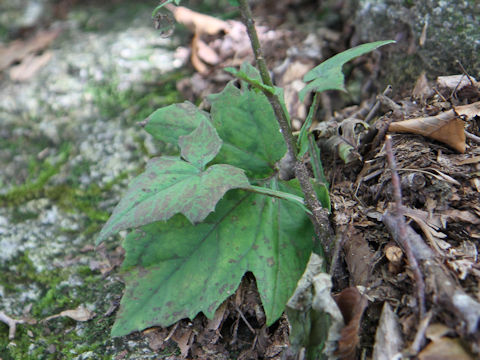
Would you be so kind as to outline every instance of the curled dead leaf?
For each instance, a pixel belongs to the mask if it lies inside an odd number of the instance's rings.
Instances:
[[[418,134],[441,142],[449,146],[460,153],[464,153],[466,145],[465,142],[466,139],[464,127],[464,122],[458,116],[454,110],[450,110],[441,113],[435,116],[427,117],[422,117],[396,122],[390,124],[388,132],[398,132]]]
[[[342,291],[342,292],[335,296],[335,300],[344,318],[346,326],[341,331],[341,337],[338,343],[338,348],[335,355],[344,360],[355,359],[356,349],[359,342],[359,333],[361,317],[367,305],[367,301],[366,297],[362,296],[356,287],[350,287]]]

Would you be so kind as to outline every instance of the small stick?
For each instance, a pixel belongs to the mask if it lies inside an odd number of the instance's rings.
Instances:
[[[25,322],[22,320],[17,320],[10,317],[3,312],[0,311],[0,321],[8,325],[9,329],[9,340],[13,340],[15,338],[16,328],[16,324],[21,324]]]
[[[404,250],[407,256],[408,261],[413,272],[416,284],[417,293],[417,297],[419,304],[419,316],[421,320],[424,316],[425,312],[425,286],[418,262],[412,251],[407,240],[406,227],[404,218],[402,214],[402,200],[400,180],[399,176],[396,170],[396,166],[391,141],[391,136],[387,134],[385,142],[387,158],[391,172],[395,203],[395,214],[398,219],[399,229],[399,239],[401,243],[400,245]]]
[[[475,142],[480,143],[480,137],[477,136],[473,134],[468,132],[465,129],[465,133],[466,137],[467,138]]]
[[[365,118],[365,120],[363,120],[367,123],[371,123],[370,122],[377,112],[380,106],[380,101],[378,100],[377,99],[374,105],[371,109],[370,111]],[[383,92],[382,95],[387,96],[388,96],[392,89],[392,85],[388,85]]]

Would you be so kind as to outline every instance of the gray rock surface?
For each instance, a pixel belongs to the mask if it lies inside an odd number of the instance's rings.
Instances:
[[[460,61],[468,72],[476,78],[480,73],[480,19],[480,2],[473,0],[435,0],[415,1],[393,0],[358,0],[357,9],[355,19],[355,41],[360,43],[385,39],[396,39],[398,44],[389,47],[390,56],[382,62],[382,67],[392,80],[400,81],[402,86],[412,80],[425,69],[429,76],[445,75],[461,73],[461,69],[456,61]]]
[[[49,28],[62,28],[61,34],[46,51],[52,51],[52,56],[48,64],[32,77],[22,82],[11,81],[7,68],[0,76],[0,310],[13,317],[35,319],[37,324],[19,325],[15,340],[8,341],[8,329],[0,323],[0,359],[28,359],[101,359],[121,355],[123,359],[157,359],[162,357],[150,349],[144,339],[131,338],[110,339],[109,332],[115,313],[104,315],[121,297],[122,285],[114,274],[103,273],[111,264],[109,255],[120,242],[107,244],[104,257],[93,249],[95,237],[132,178],[144,165],[150,151],[159,152],[150,137],[134,122],[143,120],[142,114],[153,112],[158,102],[151,84],[179,67],[174,60],[172,40],[161,38],[151,24],[151,5],[125,1],[102,7],[95,3],[72,8],[66,20],[51,24]],[[41,18],[28,15],[19,0],[9,3],[9,15],[0,11],[0,26],[31,26],[39,22]],[[97,317],[88,322],[57,319],[40,324],[41,319],[74,308],[80,304],[96,313]],[[28,6],[48,6],[46,1],[28,1]]]

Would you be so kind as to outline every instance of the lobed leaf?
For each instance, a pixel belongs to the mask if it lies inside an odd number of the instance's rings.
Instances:
[[[312,249],[314,232],[310,221],[302,209],[290,202],[240,190],[229,191],[218,204],[215,212],[211,214],[200,224],[193,226],[183,217],[178,215],[166,222],[157,222],[142,227],[130,233],[124,241],[126,256],[123,267],[128,272],[126,276],[126,289],[112,333],[113,336],[120,336],[152,326],[167,326],[183,318],[193,318],[200,312],[211,318],[219,305],[236,290],[244,273],[250,270],[255,276],[269,325],[281,316],[285,306],[305,268]],[[269,186],[276,190],[300,194],[296,181],[277,185],[273,179]]]
[[[209,119],[208,113],[200,110],[193,104],[187,101],[183,103],[170,105],[159,109],[152,113],[146,120],[145,130],[152,135],[155,139],[176,145],[180,136],[184,136],[189,134],[193,131],[204,121]]]
[[[214,210],[216,204],[228,190],[235,188],[246,188],[250,186],[243,170],[224,164],[211,166],[205,171],[201,171],[195,166],[178,158],[172,157],[158,157],[150,160],[147,164],[146,171],[132,181],[125,195],[114,210],[109,220],[104,226],[97,239],[97,245],[109,236],[121,230],[138,227],[158,220],[167,220],[177,213],[184,214],[190,222],[195,223],[201,222],[208,214]]]
[[[222,145],[222,141],[219,137],[215,129],[212,125],[209,120],[202,120],[199,126],[191,134],[179,137],[178,144],[181,149],[181,154],[183,158],[195,166],[199,169],[203,170],[206,164],[210,162],[218,153]]]
[[[250,178],[262,178],[272,175],[275,170],[275,164],[286,153],[286,147],[280,132],[278,124],[268,99],[261,93],[250,89],[240,90],[231,81],[220,94],[209,95],[208,99],[211,103],[211,120],[223,142],[222,148],[214,161],[218,163],[227,163],[243,169]]]
[[[309,91],[319,92],[330,90],[338,90],[345,91],[344,82],[344,76],[342,70],[343,65],[349,61],[357,57],[376,49],[377,48],[390,43],[396,42],[392,40],[386,40],[363,44],[353,48],[349,49],[330,58],[311,70],[304,76],[303,81],[307,82],[311,81],[308,85],[299,92],[299,97],[302,102]]]

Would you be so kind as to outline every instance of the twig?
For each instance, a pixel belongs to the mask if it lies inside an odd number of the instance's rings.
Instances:
[[[310,180],[309,172],[304,163],[297,158],[298,153],[296,143],[289,124],[287,116],[277,95],[275,95],[267,91],[263,90],[272,107],[278,122],[287,147],[287,151],[292,159],[296,159],[296,163],[294,167],[295,174],[300,184],[303,193],[305,197],[305,202],[307,206],[312,213],[311,218],[317,236],[322,242],[327,258],[330,262],[334,239],[328,216],[327,210],[322,208]],[[256,30],[252,14],[247,0],[239,0],[239,5],[243,20],[245,24],[255,57],[256,63],[261,75],[263,83],[270,87],[274,87],[265,61]]]
[[[374,105],[370,111],[365,118],[365,120],[363,120],[367,123],[371,123],[370,122],[377,112],[380,106],[380,100],[377,99]],[[390,95],[389,94],[392,90],[392,86],[390,85],[388,85],[383,92],[382,95],[386,96]]]
[[[8,325],[9,329],[9,340],[13,340],[15,336],[16,330],[16,325],[24,323],[24,321],[22,320],[17,320],[10,317],[3,312],[0,311],[0,321]]]
[[[417,355],[420,350],[423,346],[425,342],[425,337],[426,331],[430,323],[431,319],[433,315],[432,311],[429,311],[424,318],[422,318],[419,324],[414,340],[411,345],[410,348],[411,355]]]
[[[477,136],[473,134],[466,131],[465,132],[466,138],[467,138],[475,142],[480,143],[480,137]]]
[[[417,292],[417,297],[419,305],[419,316],[421,320],[424,316],[425,312],[425,286],[418,262],[412,251],[406,239],[406,226],[402,211],[402,201],[401,188],[399,176],[396,170],[396,166],[391,143],[391,136],[387,134],[385,142],[387,158],[391,172],[393,191],[394,189],[395,209],[395,214],[398,218],[399,230],[399,238],[401,245],[405,252],[411,268],[414,274]]]

